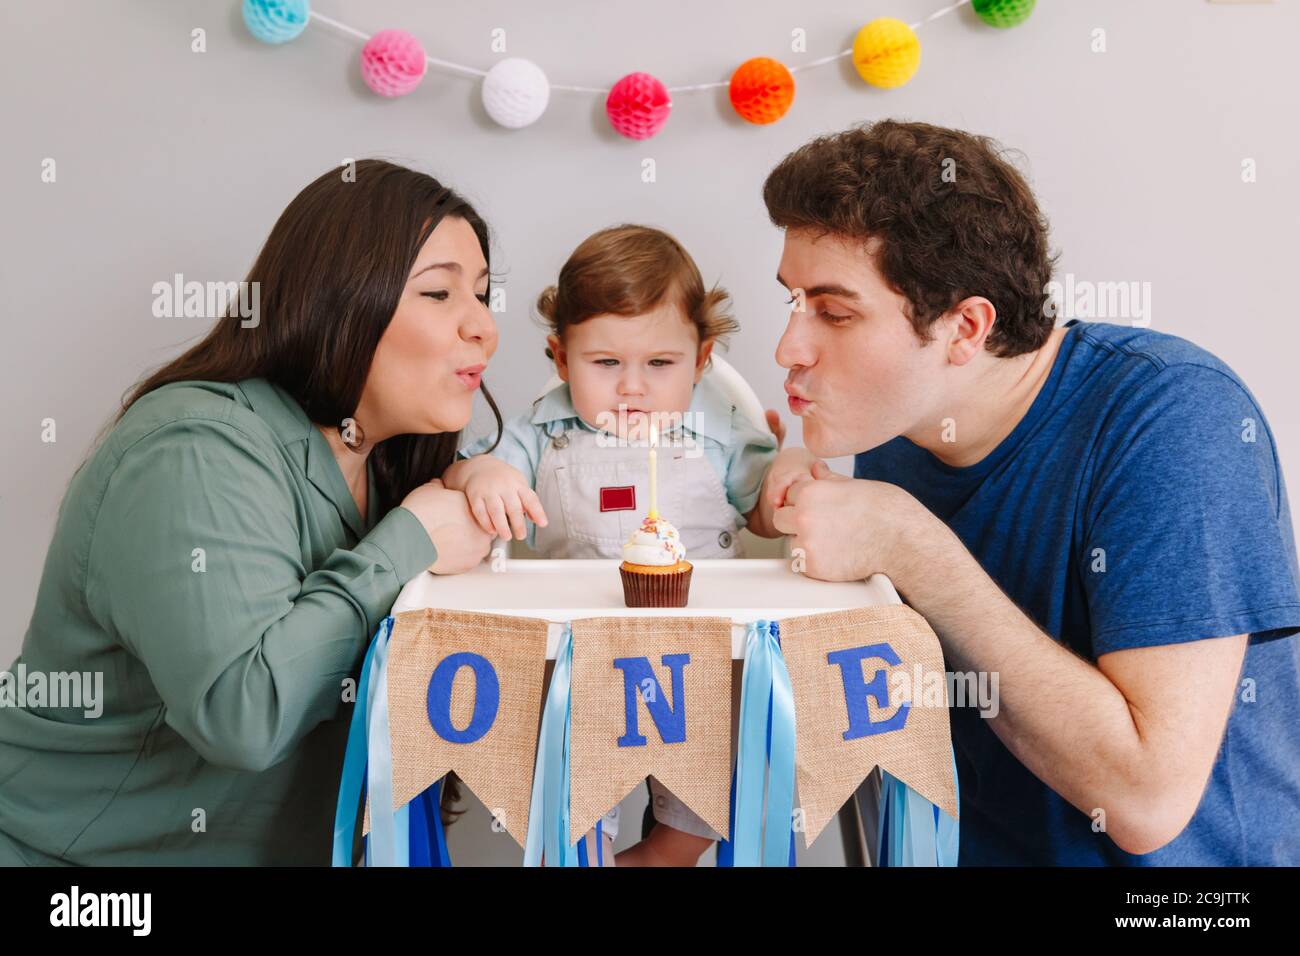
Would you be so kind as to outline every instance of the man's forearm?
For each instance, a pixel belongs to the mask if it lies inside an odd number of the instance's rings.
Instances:
[[[934,526],[909,538],[905,553],[889,574],[905,600],[927,620],[941,640],[949,666],[956,670],[998,673],[998,715],[989,719],[992,730],[1025,766],[1075,807],[1090,815],[1098,808],[1105,809],[1113,837],[1130,816],[1146,813],[1162,784],[1153,770],[1159,765],[1146,753],[1126,697],[1100,670],[1048,636],[1003,593],[951,530],[933,518]]]

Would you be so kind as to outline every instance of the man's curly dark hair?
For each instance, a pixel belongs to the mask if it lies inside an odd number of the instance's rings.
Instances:
[[[862,241],[881,240],[874,262],[886,281],[909,302],[908,317],[919,339],[929,342],[931,324],[965,297],[984,296],[998,313],[985,347],[996,356],[1008,357],[1036,350],[1046,342],[1055,323],[1045,306],[1054,260],[1048,250],[1048,226],[1027,183],[991,138],[924,123],[885,119],[814,139],[783,159],[767,178],[762,195],[772,222],[781,228]]]

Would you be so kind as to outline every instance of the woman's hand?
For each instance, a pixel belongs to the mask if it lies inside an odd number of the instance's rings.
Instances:
[[[472,514],[483,531],[509,541],[512,536],[522,540],[527,537],[526,516],[542,527],[549,523],[539,498],[523,474],[516,468],[486,453],[456,463],[458,483],[462,485]]]
[[[491,543],[491,534],[483,531],[471,515],[467,499],[463,493],[445,488],[441,480],[435,479],[412,490],[400,505],[415,514],[436,548],[438,560],[428,569],[437,574],[456,574],[472,569],[487,556]]]

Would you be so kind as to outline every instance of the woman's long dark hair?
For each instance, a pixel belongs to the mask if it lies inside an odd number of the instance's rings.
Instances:
[[[229,382],[261,376],[290,392],[314,423],[337,427],[356,412],[376,347],[394,314],[419,251],[436,226],[448,215],[465,220],[473,229],[490,268],[488,227],[468,201],[430,176],[380,159],[363,159],[346,168],[323,173],[296,196],[276,221],[245,281],[259,283],[259,314],[256,326],[243,327],[237,310],[230,310],[202,340],[128,390],[111,428],[139,398],[167,384],[193,380]],[[461,433],[395,435],[375,445],[371,453],[380,514],[398,505],[409,491],[441,475],[455,457]],[[482,390],[501,433],[502,415],[485,385]]]

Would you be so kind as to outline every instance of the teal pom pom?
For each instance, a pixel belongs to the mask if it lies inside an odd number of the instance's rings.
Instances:
[[[302,33],[308,22],[310,10],[309,0],[244,0],[242,10],[245,23],[251,34],[262,42],[276,44],[288,42]]]
[[[1027,20],[1034,8],[1036,0],[973,0],[972,5],[978,16],[987,24],[994,27],[1005,28],[1017,26]]]

